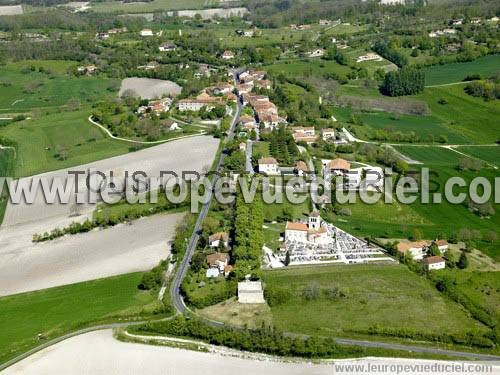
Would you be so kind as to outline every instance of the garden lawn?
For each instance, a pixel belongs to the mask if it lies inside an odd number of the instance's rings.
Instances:
[[[12,123],[0,129],[0,135],[18,143],[17,156],[15,162],[14,177],[22,177],[83,164],[130,152],[130,144],[110,139],[97,127],[89,123],[87,119],[90,110],[83,110],[74,112],[64,112],[39,118]],[[62,149],[66,154],[64,158],[59,157]]]
[[[92,281],[0,298],[0,364],[47,340],[78,329],[98,323],[121,320],[127,317],[143,315],[150,316],[153,310],[159,306],[155,294],[137,289],[142,273],[134,273]],[[46,338],[41,341],[36,338],[41,332]]]
[[[364,330],[374,326],[418,331],[428,333],[459,333],[472,329],[487,329],[472,319],[454,303],[442,297],[425,277],[416,275],[401,265],[349,265],[293,268],[264,272],[263,277],[267,288],[279,287],[288,289],[293,295],[283,304],[271,307],[275,326],[282,330],[306,334],[341,336]],[[333,300],[323,295],[317,299],[307,300],[302,297],[302,290],[311,283],[317,283],[323,291],[334,286],[346,295]]]
[[[448,64],[442,65],[436,65],[424,68],[425,78],[425,85],[439,85],[463,81],[466,76],[474,74],[480,74],[483,78],[487,78],[497,72],[500,66],[500,54],[495,55],[491,55],[480,58],[470,62]]]

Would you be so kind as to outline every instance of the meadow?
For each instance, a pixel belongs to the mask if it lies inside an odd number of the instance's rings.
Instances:
[[[8,177],[12,175],[13,167],[14,153],[15,151],[11,149],[0,149],[0,177]],[[2,192],[0,196],[0,223],[2,222],[7,204],[6,192]]]
[[[483,147],[459,147],[458,150],[459,151],[480,159],[493,164],[500,167],[500,146],[485,146]]]
[[[0,113],[24,112],[37,108],[46,108],[63,106],[70,102],[77,106],[87,103],[93,103],[97,99],[101,98],[117,91],[118,81],[101,77],[76,77],[67,74],[68,70],[76,66],[77,62],[65,61],[31,61],[13,63],[0,67]]]
[[[300,333],[330,336],[346,336],[367,330],[371,327],[388,328],[403,330],[412,330],[425,333],[461,333],[465,330],[486,329],[471,318],[454,303],[442,297],[425,277],[416,275],[401,265],[336,265],[332,266],[291,268],[264,272],[263,279],[267,288],[285,288],[292,296],[283,303],[271,307],[274,324],[278,329]],[[303,298],[303,290],[312,284],[318,286],[320,290],[325,291],[337,288],[344,296],[333,298],[324,297],[307,299]]]
[[[142,276],[141,272],[75,284],[0,298],[0,352],[0,364],[5,361],[45,341],[69,332],[89,326],[112,321],[125,320],[129,317],[151,316],[155,309],[160,308],[156,296],[152,292],[139,291],[137,287]],[[38,333],[43,335],[43,341],[37,338]]]
[[[442,85],[462,81],[466,76],[474,74],[480,74],[483,78],[487,78],[495,73],[499,70],[500,62],[500,54],[495,55],[491,55],[480,58],[470,62],[448,64],[442,65],[436,65],[424,68],[425,78],[425,85]]]
[[[121,13],[128,12],[132,13],[151,12],[157,10],[164,10],[162,11],[171,10],[196,9],[202,9],[207,0],[184,0],[181,2],[174,0],[155,0],[150,2],[135,2],[127,4],[120,1],[113,1],[97,2],[92,4],[91,9],[96,12],[101,12],[105,13],[112,12]]]
[[[126,153],[130,151],[130,144],[110,139],[100,130],[88,122],[87,118],[91,110],[83,110],[72,112],[63,112],[42,117],[12,123],[0,129],[0,135],[5,137],[17,143],[17,150],[13,175],[17,178],[88,163]]]
[[[288,76],[295,77],[298,75],[308,76],[309,75],[323,75],[329,73],[336,73],[341,75],[345,75],[350,71],[349,67],[338,64],[334,61],[330,61],[310,59],[303,59],[297,60],[282,61],[272,65],[263,66],[263,69],[275,74],[282,73]]]

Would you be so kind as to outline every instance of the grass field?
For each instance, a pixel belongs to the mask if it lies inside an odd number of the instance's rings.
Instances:
[[[14,177],[21,177],[83,164],[93,161],[107,158],[129,152],[130,145],[122,142],[112,140],[107,137],[96,127],[87,122],[89,111],[87,110],[72,112],[64,112],[43,117],[39,119],[33,119],[20,122],[12,123],[0,129],[0,135],[18,143],[17,157],[15,162]],[[57,156],[62,147],[66,150],[66,158],[62,159]]]
[[[154,0],[154,1],[143,3],[135,3],[125,4],[119,1],[111,1],[92,3],[91,9],[96,12],[128,12],[132,13],[149,12],[156,10],[164,10],[162,11],[171,10],[194,9],[202,9],[206,1],[204,0],[185,0],[181,1],[173,0]]]
[[[367,329],[374,326],[411,330],[428,333],[443,332],[455,333],[474,328],[483,329],[481,325],[473,320],[455,304],[443,298],[425,278],[417,275],[400,265],[350,265],[295,268],[265,272],[263,278],[267,288],[285,288],[293,294],[285,303],[272,307],[273,322],[279,329],[306,334],[329,335],[346,335]],[[312,282],[316,283],[322,291],[336,286],[346,297],[330,298],[325,297],[309,300],[302,297],[302,290]]]
[[[272,65],[265,66],[262,68],[274,74],[281,73],[293,77],[299,75],[322,75],[326,73],[336,73],[342,75],[346,74],[351,70],[346,66],[341,65],[333,61],[329,61],[310,59],[304,59],[302,60],[297,60],[280,62]]]
[[[458,166],[460,158],[464,158],[460,154],[441,147],[430,147],[402,146],[394,146],[396,149],[405,155],[415,160],[428,165],[439,166],[448,166],[454,168]]]
[[[459,147],[458,150],[459,151],[480,159],[496,165],[496,166],[500,166],[500,147],[496,146],[489,147],[487,146],[485,147]]]
[[[491,55],[480,58],[471,62],[459,63],[440,65],[436,65],[424,68],[426,85],[438,85],[462,81],[467,76],[473,74],[479,74],[486,78],[500,70],[500,55]]]
[[[362,139],[370,138],[378,130],[386,130],[390,132],[401,132],[405,134],[412,132],[419,136],[421,142],[425,143],[438,141],[440,136],[445,136],[449,143],[470,143],[470,141],[452,128],[443,124],[439,119],[433,116],[399,115],[386,112],[363,112],[355,114],[362,120],[363,126],[357,128],[357,135]],[[350,121],[352,114],[350,109],[337,107],[335,110],[335,115],[338,120],[345,122]]]
[[[110,90],[115,91],[116,81],[102,77],[78,77],[70,76],[66,73],[69,68],[78,63],[69,61],[26,61],[10,64],[0,67],[0,112],[6,113],[13,112],[22,112],[37,108],[55,107],[64,105],[71,101],[77,101],[81,104],[92,103],[97,99],[111,94]],[[43,72],[37,71],[41,67],[45,68]],[[30,70],[31,66],[36,67],[35,71]]]
[[[483,99],[470,96],[465,93],[462,85],[456,85],[454,86],[449,86],[430,88],[426,88],[423,93],[412,97],[418,99],[426,101],[431,111],[432,116],[438,119],[444,126],[468,139],[472,143],[490,144],[499,140],[500,128],[500,123],[497,118],[500,118],[500,101],[484,101]],[[439,104],[440,99],[446,100],[447,104]]]
[[[137,286],[141,278],[141,273],[134,273],[125,275],[65,286],[0,298],[0,359],[1,363],[47,340],[61,335],[68,332],[101,322],[112,321],[129,317],[144,315],[151,315],[154,309],[159,307],[156,296],[150,292],[138,291]],[[43,334],[46,339],[41,341],[36,338],[39,333]]]

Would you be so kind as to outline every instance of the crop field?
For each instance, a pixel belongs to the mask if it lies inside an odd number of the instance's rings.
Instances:
[[[484,147],[459,147],[457,150],[490,163],[500,166],[500,146],[486,146]]]
[[[463,81],[466,76],[474,74],[479,74],[483,77],[486,78],[498,71],[500,66],[500,55],[489,55],[470,62],[448,64],[442,65],[437,65],[424,68],[426,85],[439,85]]]
[[[294,268],[264,272],[263,277],[267,288],[286,288],[290,293],[289,298],[281,303],[271,307],[274,323],[279,329],[306,334],[341,336],[369,329],[370,327],[391,328],[398,330],[411,330],[428,333],[442,332],[459,333],[469,329],[484,329],[454,303],[442,297],[426,278],[419,276],[400,265],[350,265]],[[317,298],[304,299],[304,289],[313,283],[324,293],[336,287],[344,296],[332,298],[323,294]]]
[[[158,305],[156,295],[138,290],[137,286],[141,278],[142,273],[135,273],[65,286],[0,298],[0,349],[0,363],[41,343],[37,338],[37,334],[42,334],[46,339],[50,339],[69,331],[79,329],[94,323],[122,319],[128,316],[144,315],[152,312]]]
[[[67,104],[71,100],[81,104],[95,102],[96,98],[111,94],[109,90],[114,91],[117,81],[105,78],[68,76],[66,72],[71,66],[75,66],[76,62],[60,61],[40,61],[36,62],[26,62],[11,64],[0,67],[0,112],[21,112],[36,108],[56,107]],[[37,70],[43,66],[43,73]]]
[[[263,67],[267,71],[275,74],[280,73],[291,76],[304,75],[322,75],[326,73],[335,73],[343,75],[347,74],[351,70],[347,67],[339,64],[333,61],[328,61],[309,59],[303,59],[301,60],[286,61]]]
[[[109,139],[96,127],[87,121],[89,111],[77,111],[75,112],[67,112],[46,116],[41,118],[12,123],[0,129],[0,135],[18,143],[18,148],[15,162],[14,177],[28,176],[44,172],[87,163],[93,161],[107,158],[128,152],[131,145]]]
[[[155,0],[151,2],[136,2],[127,4],[120,1],[110,1],[94,3],[92,4],[91,9],[96,12],[114,12],[121,13],[128,12],[133,13],[150,12],[156,10],[171,10],[194,9],[202,9],[206,1],[204,0],[183,0],[182,2],[175,0]]]
[[[461,134],[472,143],[490,144],[499,140],[500,128],[500,123],[497,118],[500,118],[500,103],[497,101],[485,101],[481,98],[477,98],[467,95],[464,91],[462,85],[456,85],[442,87],[426,88],[423,93],[412,97],[427,102],[433,116],[448,127],[457,133]],[[445,104],[440,104],[441,100],[445,100]]]

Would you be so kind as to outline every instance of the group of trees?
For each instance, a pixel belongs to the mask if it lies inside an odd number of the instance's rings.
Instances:
[[[481,97],[485,100],[491,100],[500,99],[500,82],[496,82],[488,80],[483,81],[473,81],[469,83],[464,87],[464,91],[468,94],[475,97]]]
[[[256,278],[260,272],[262,249],[264,243],[264,239],[262,226],[264,222],[263,204],[260,199],[255,199],[252,204],[245,203],[242,193],[238,192],[236,203],[236,212],[234,226],[234,234],[235,239],[232,253],[235,263],[235,274],[236,278],[241,279],[247,274],[251,274]]]
[[[338,346],[333,338],[328,338],[312,336],[307,338],[290,336],[265,326],[257,330],[239,329],[234,329],[227,327],[216,327],[210,326],[192,317],[187,318],[180,315],[170,320],[147,323],[136,328],[136,332],[140,333],[169,335],[179,337],[190,337],[202,340],[215,345],[221,345],[244,351],[268,353],[272,355],[305,357],[309,358],[332,357],[358,356],[362,355],[362,349],[348,346]]]
[[[423,71],[412,67],[406,67],[396,71],[387,72],[380,87],[380,90],[384,95],[393,96],[414,95],[424,90],[425,78]]]
[[[396,50],[391,48],[387,42],[383,41],[378,41],[373,45],[373,50],[383,57],[392,62],[401,68],[408,64],[408,58],[404,55]]]
[[[273,129],[273,131],[269,133],[262,133],[261,140],[269,142],[270,146],[270,153],[280,164],[289,165],[293,164],[300,155],[299,151],[291,133],[285,126],[282,125],[277,128]]]

